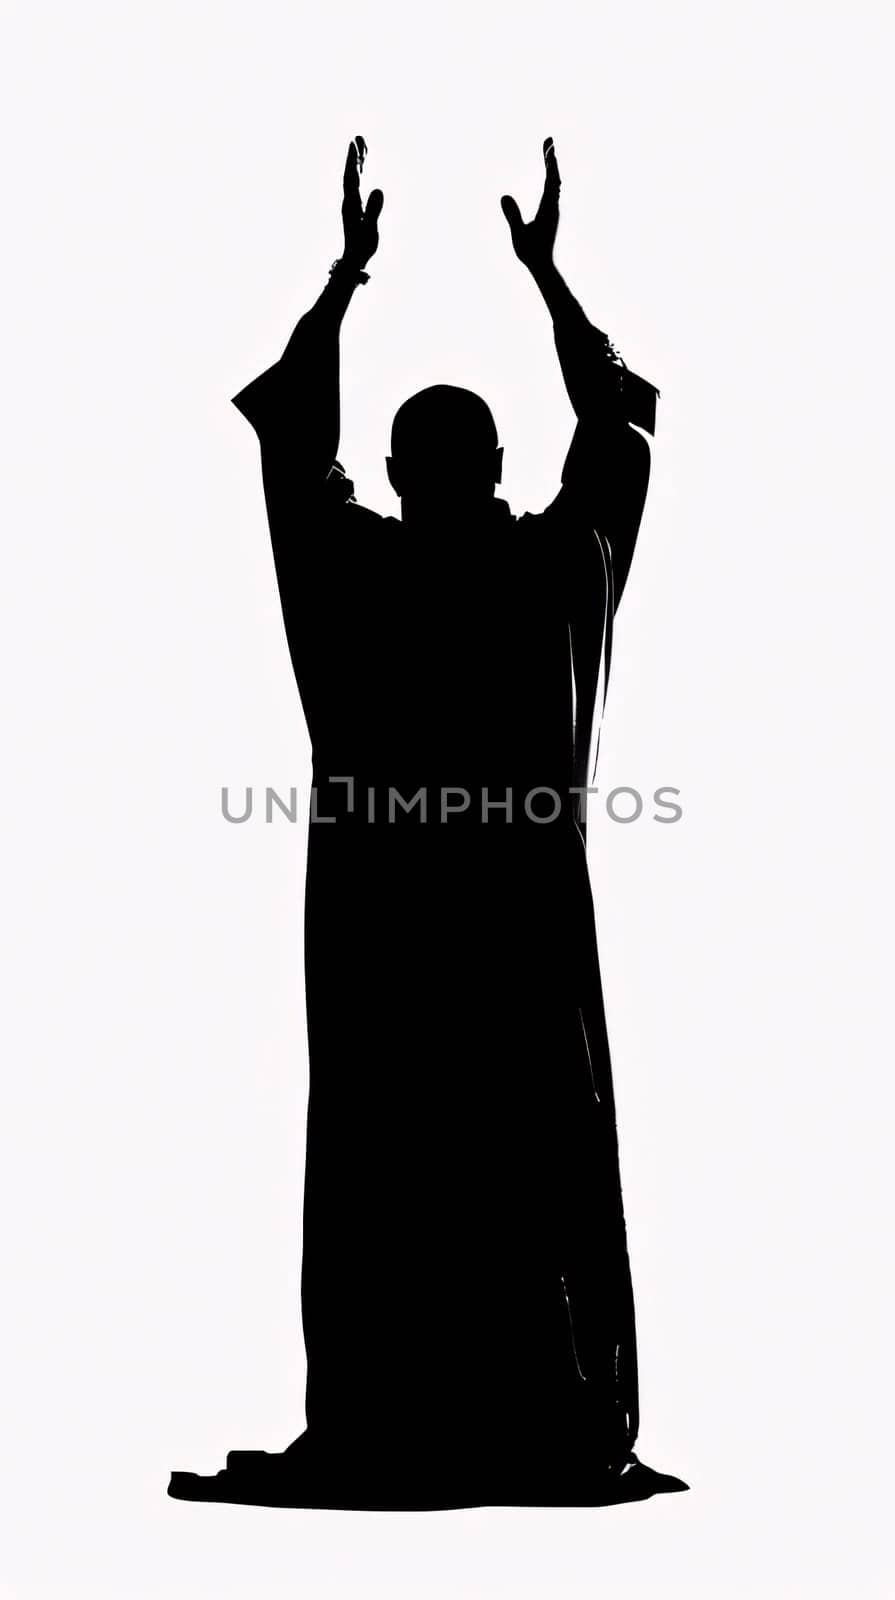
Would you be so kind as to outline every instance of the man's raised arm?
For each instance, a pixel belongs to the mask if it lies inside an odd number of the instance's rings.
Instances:
[[[265,495],[275,548],[286,536],[294,536],[302,515],[331,493],[337,503],[354,492],[336,459],[340,433],[339,338],[342,321],[357,285],[368,281],[364,268],[378,247],[378,219],[384,202],[381,190],[373,189],[364,208],[360,194],[360,172],[367,149],[360,135],[349,145],[344,172],[342,214],[345,247],[317,301],[298,323],[280,359],[236,395],[232,401],[257,431],[261,445]]]
[[[552,139],[544,141],[545,183],[538,209],[531,223],[523,223],[516,200],[505,195],[501,202],[517,257],[528,267],[550,312],[563,378],[578,421],[562,473],[562,488],[553,507],[580,511],[607,538],[611,552],[615,604],[619,600],[627,578],[646,497],[651,455],[646,439],[629,424],[654,432],[656,389],[624,366],[603,333],[590,322],[553,262],[553,250],[559,218],[560,175]]]

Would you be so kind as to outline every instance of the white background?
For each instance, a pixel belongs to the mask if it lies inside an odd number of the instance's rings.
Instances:
[[[891,41],[882,4],[472,4],[101,3],[31,4],[8,8],[1,108],[6,163],[3,357],[4,649],[7,1041],[3,1123],[2,1594],[14,1597],[528,1597],[880,1597],[893,1593],[884,1476],[891,1444],[884,1195],[892,1110],[886,869],[892,788],[883,760],[891,719],[883,653],[891,615],[890,436],[892,259],[886,162]],[[540,140],[555,137],[564,180],[558,261],[591,315],[663,393],[650,498],[617,636],[600,783],[682,789],[683,821],[616,826],[594,810],[591,848],[616,1079],[641,1351],[642,1458],[691,1482],[692,1493],[619,1509],[356,1516],[173,1504],[164,1493],[170,1467],[215,1471],[231,1445],[279,1448],[301,1428],[304,1373],[298,1326],[298,1253],[306,1072],[302,982],[303,825],[223,822],[219,787],[307,786],[308,745],[282,634],[253,436],[228,397],[276,355],[340,249],[339,182],[347,139],[360,131],[371,147],[365,182],[385,189],[381,248],[345,327],[343,457],[366,503],[394,510],[382,463],[395,405],[422,384],[449,380],[479,389],[492,404],[506,452],[505,494],[518,512],[553,495],[571,424],[544,310],[510,250],[498,196],[509,188],[529,214],[541,184]]]

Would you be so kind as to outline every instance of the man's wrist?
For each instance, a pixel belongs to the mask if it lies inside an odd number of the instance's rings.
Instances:
[[[563,281],[552,257],[545,260],[533,260],[525,263],[532,277],[545,299],[549,299],[559,289],[563,287]]]
[[[334,260],[330,267],[329,272],[330,278],[349,284],[353,287],[359,284],[366,284],[369,280],[369,275],[359,263],[344,255]]]
[[[584,314],[552,259],[531,265],[529,269],[546,307],[555,324],[558,319],[564,322],[576,314],[582,318]]]
[[[368,281],[368,275],[357,265],[342,257],[333,262],[329,270],[328,276],[320,297],[321,307],[328,307],[341,321],[350,303],[357,285]]]

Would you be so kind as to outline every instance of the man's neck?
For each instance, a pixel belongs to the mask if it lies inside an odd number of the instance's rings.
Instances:
[[[503,513],[507,503],[493,495],[487,496],[475,496],[454,501],[434,495],[430,498],[418,501],[401,500],[401,521],[409,524],[444,527],[454,527],[488,522]]]

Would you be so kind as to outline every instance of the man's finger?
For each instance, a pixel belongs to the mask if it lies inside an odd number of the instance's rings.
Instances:
[[[503,195],[500,202],[502,210],[509,224],[512,233],[515,234],[523,225],[520,211],[517,203],[511,195]]]
[[[346,191],[359,192],[359,175],[357,149],[354,141],[351,141],[348,146],[343,177],[344,186]]]
[[[368,223],[375,223],[381,213],[384,201],[383,191],[377,188],[371,191],[364,209],[364,221]]]
[[[554,142],[552,138],[548,138],[544,141],[543,150],[546,172],[545,182],[558,193],[560,185],[560,177]]]
[[[343,218],[350,220],[358,218],[361,214],[360,190],[357,151],[354,141],[349,144],[343,175],[343,199],[342,212]]]
[[[542,221],[553,212],[558,212],[558,206],[560,190],[560,176],[552,137],[544,141],[543,150],[545,169],[544,187],[536,216],[536,221]]]

